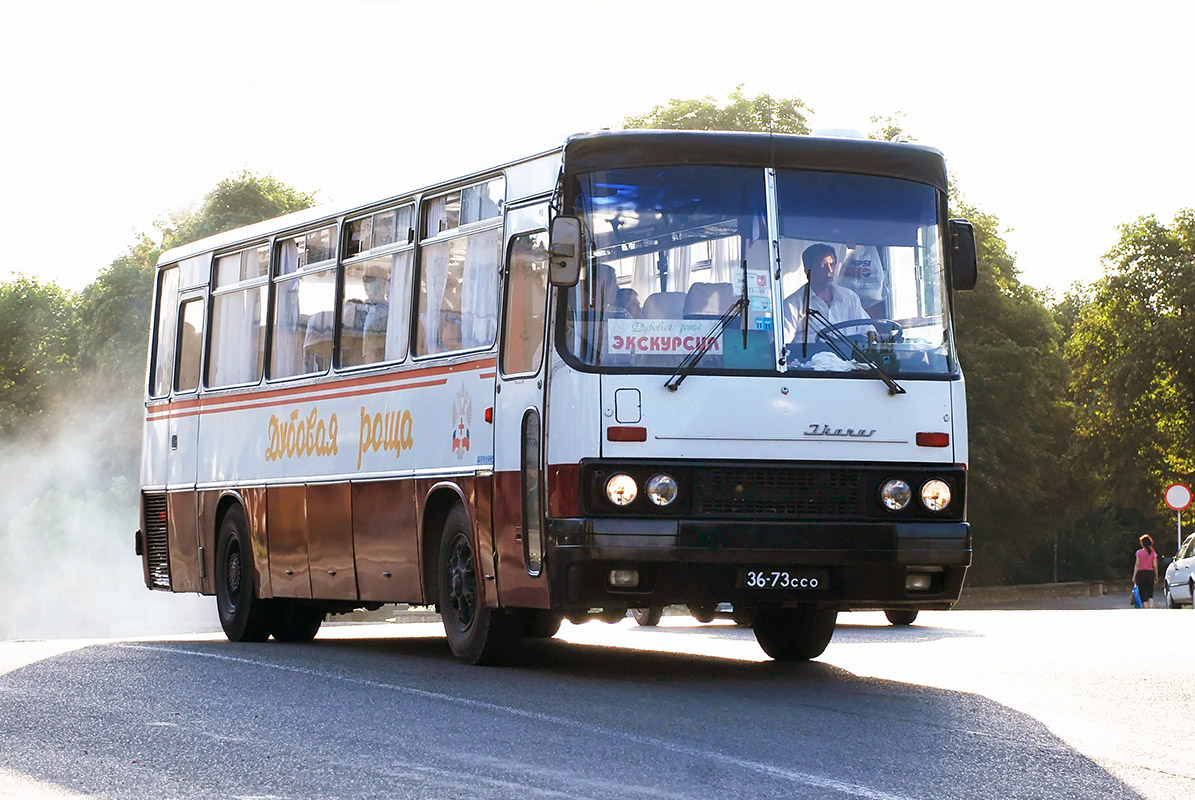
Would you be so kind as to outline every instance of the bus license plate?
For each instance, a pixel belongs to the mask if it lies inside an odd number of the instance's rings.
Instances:
[[[738,588],[765,590],[781,590],[814,591],[826,588],[829,582],[826,570],[806,569],[777,569],[769,567],[750,568],[740,568],[737,584]]]

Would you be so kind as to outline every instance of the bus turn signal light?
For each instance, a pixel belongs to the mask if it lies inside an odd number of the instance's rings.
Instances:
[[[607,440],[613,442],[645,442],[647,438],[646,428],[637,426],[612,426],[607,428]]]
[[[949,433],[937,432],[918,432],[916,435],[916,443],[918,446],[931,447],[948,447],[950,443],[950,437]]]

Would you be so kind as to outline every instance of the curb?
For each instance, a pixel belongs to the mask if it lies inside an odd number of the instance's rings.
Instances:
[[[1132,586],[1126,581],[1093,581],[1089,582],[1070,582],[1001,586],[964,587],[960,599],[955,608],[968,609],[1000,608],[1007,605],[1035,601],[1120,595],[1128,596]]]

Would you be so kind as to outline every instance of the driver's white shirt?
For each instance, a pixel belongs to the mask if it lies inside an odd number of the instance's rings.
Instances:
[[[831,301],[827,304],[816,292],[809,295],[809,308],[818,311],[833,323],[869,318],[857,294],[848,288],[831,284]],[[809,283],[786,298],[783,305],[783,321],[786,340],[790,342],[801,338],[804,328],[805,296],[809,289]],[[823,322],[814,314],[809,321],[809,337],[812,342],[816,333],[824,327]],[[859,333],[875,329],[869,325],[839,329],[846,334]]]

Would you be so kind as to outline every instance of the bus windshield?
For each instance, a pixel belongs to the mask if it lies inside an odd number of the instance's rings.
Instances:
[[[938,219],[938,192],[931,186],[875,176],[781,169],[776,179],[780,285],[769,243],[766,182],[763,168],[699,166],[612,169],[579,175],[573,210],[585,226],[588,270],[564,298],[563,346],[581,363],[623,371],[672,371],[716,329],[718,320],[739,300],[733,319],[712,341],[695,372],[806,372],[810,374],[872,372],[876,363],[888,374],[945,374],[953,372]]]
[[[787,346],[787,369],[838,372],[869,367],[853,348],[861,349],[888,374],[950,373],[954,368],[950,352],[949,320],[938,224],[938,192],[932,187],[903,180],[859,175],[783,170],[777,174],[783,339]]]
[[[585,228],[589,269],[581,282],[566,296],[565,333],[568,349],[582,362],[596,366],[671,369],[692,352],[742,293],[745,276],[750,307],[733,320],[703,358],[699,371],[726,369],[774,369],[776,364],[771,304],[765,184],[762,169],[721,167],[651,167],[609,170],[581,175],[575,209]]]

